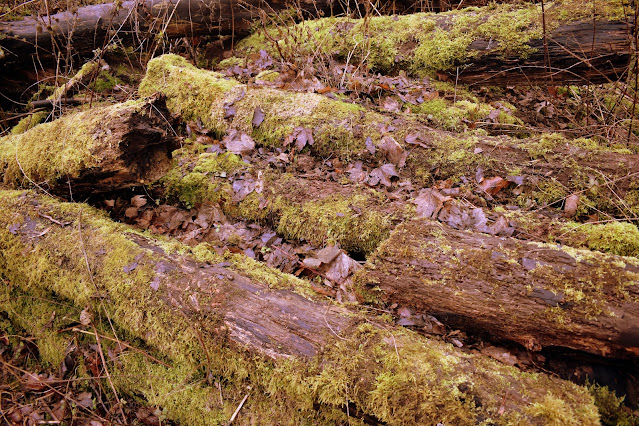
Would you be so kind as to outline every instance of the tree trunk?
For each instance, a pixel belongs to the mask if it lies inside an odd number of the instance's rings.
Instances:
[[[349,412],[369,423],[422,424],[436,418],[455,424],[475,424],[482,419],[498,416],[501,423],[554,421],[560,416],[587,425],[598,423],[598,413],[585,389],[546,375],[524,373],[476,354],[463,353],[452,346],[377,322],[376,318],[358,311],[311,300],[306,285],[293,277],[256,264],[241,255],[221,257],[201,246],[188,255],[188,247],[157,242],[105,219],[103,215],[84,205],[60,203],[28,192],[0,192],[0,274],[5,282],[2,309],[40,336],[46,334],[50,340],[74,337],[56,329],[43,333],[58,319],[73,320],[82,309],[81,322],[143,340],[148,346],[142,354],[157,350],[167,362],[126,352],[111,366],[116,385],[147,397],[168,411],[169,417],[187,424],[211,424],[227,420],[243,395],[250,395],[243,415],[246,423],[300,422],[311,417],[322,423],[343,422]],[[219,391],[197,377],[212,377],[224,388],[224,400]],[[561,400],[561,413],[552,410]],[[106,315],[113,326],[101,323]]]
[[[370,260],[358,281],[370,288],[380,288],[380,299],[430,313],[451,326],[484,332],[496,338],[518,342],[533,351],[549,346],[562,346],[605,356],[627,358],[639,355],[639,266],[637,258],[615,256],[508,238],[501,238],[480,233],[456,230],[442,224],[423,219],[418,219],[401,224]]]

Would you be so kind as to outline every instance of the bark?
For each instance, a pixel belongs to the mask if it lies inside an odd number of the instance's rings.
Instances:
[[[639,262],[636,258],[616,256],[582,250],[562,248],[557,246],[458,230],[424,219],[417,219],[400,225],[370,261],[359,280],[381,290],[383,300],[430,313],[451,326],[483,332],[496,338],[516,341],[532,351],[551,346],[561,346],[606,356],[625,358],[636,357],[639,353]]]
[[[519,420],[535,423],[567,415],[583,424],[596,424],[598,416],[584,388],[544,375],[524,374],[476,354],[466,354],[447,345],[377,323],[373,316],[300,296],[304,286],[294,278],[250,263],[239,255],[222,259],[202,248],[190,255],[165,249],[165,245],[110,222],[101,214],[83,205],[59,203],[30,193],[0,191],[0,274],[9,285],[2,288],[7,300],[1,307],[19,321],[24,313],[13,309],[25,299],[37,305],[56,294],[51,305],[59,312],[72,305],[85,313],[94,311],[96,324],[105,313],[117,328],[142,339],[169,359],[173,367],[163,372],[188,371],[186,378],[176,379],[174,374],[160,377],[154,361],[137,364],[138,371],[126,371],[132,355],[124,356],[113,368],[124,368],[122,375],[114,374],[115,383],[126,383],[131,392],[154,395],[154,403],[164,405],[171,417],[194,424],[209,424],[220,421],[218,389],[192,383],[192,374],[205,362],[211,375],[224,383],[225,400],[247,393],[247,384],[252,391],[245,413],[259,423],[277,415],[294,425],[307,416],[326,421],[342,408],[373,423],[379,421],[389,424],[422,423],[434,418],[448,419],[455,424],[473,424],[499,410],[499,424]],[[33,309],[26,324],[42,324],[38,315],[46,319],[60,317],[44,309]],[[202,403],[192,404],[191,398],[203,396]],[[561,414],[551,410],[561,400]],[[208,262],[196,259],[195,254],[209,258]],[[153,393],[153,387],[162,386],[160,394]],[[36,325],[32,331],[43,333]],[[168,377],[178,381],[173,386]],[[271,398],[278,398],[274,408]]]
[[[113,3],[81,7],[49,16],[29,17],[21,21],[5,22],[0,23],[0,46],[5,54],[3,61],[6,68],[12,65],[31,66],[35,63],[48,63],[59,58],[69,60],[78,55],[85,57],[97,49],[103,49],[117,38],[124,40],[125,44],[151,42],[159,35],[170,38],[191,37],[202,35],[229,35],[240,37],[247,34],[253,22],[262,13],[276,13],[290,6],[285,2],[275,2],[265,6],[262,2],[254,0],[238,5],[235,1],[215,0],[146,0],[141,1],[125,1],[119,6]],[[305,12],[329,11],[332,3],[326,0],[316,1],[305,0],[295,3]]]
[[[490,40],[478,39],[469,46],[469,51],[478,53],[478,58],[468,67],[461,65],[459,74],[452,72],[447,72],[449,79],[464,84],[474,84],[508,86],[525,85],[543,85],[596,84],[616,81],[626,75],[630,56],[632,52],[629,35],[631,25],[627,22],[584,21],[563,25],[549,34],[545,42],[543,38],[529,41],[529,45],[535,52],[526,57],[520,57],[488,52]]]
[[[472,43],[462,48],[459,44],[469,31],[456,33],[452,30],[454,21],[459,17],[471,16],[476,12],[460,11],[448,16],[435,18],[439,30],[452,32],[445,44],[437,50],[451,50],[443,55],[445,59],[434,59],[431,64],[428,57],[417,67],[437,71],[458,83],[502,85],[554,84],[558,85],[600,83],[619,80],[625,73],[632,50],[630,45],[632,25],[618,16],[599,14],[596,19],[572,22],[560,20],[560,25],[551,25],[551,16],[561,13],[562,8],[570,10],[570,3],[548,12],[548,30],[543,37],[535,34],[524,45],[526,53],[522,53],[522,47],[509,48],[499,34],[500,28],[491,29],[495,35],[478,34],[472,36]],[[28,18],[23,21],[0,23],[0,47],[4,52],[3,65],[7,71],[16,64],[23,68],[63,58],[70,66],[74,55],[86,56],[96,49],[103,49],[116,37],[124,39],[127,43],[153,40],[159,34],[168,37],[190,37],[207,34],[231,35],[239,37],[247,34],[254,20],[264,13],[278,12],[287,7],[286,3],[274,2],[266,6],[257,1],[244,2],[240,8],[232,1],[208,0],[166,2],[158,0],[147,0],[141,3],[126,1],[119,8],[111,4],[84,7],[46,17]],[[302,11],[317,15],[317,11],[329,11],[334,2],[305,0],[296,4]],[[541,13],[531,16],[530,21],[512,29],[523,38],[528,37],[524,32],[541,27]],[[409,58],[414,55],[415,40],[406,40],[399,43],[393,56]],[[344,57],[358,50],[349,45],[342,50],[336,49]],[[156,41],[151,41],[150,51],[155,52],[157,48]],[[499,9],[491,13],[497,15],[503,11]],[[460,49],[467,52],[461,58]],[[372,35],[384,38],[387,34]],[[387,42],[380,42],[380,46],[387,46]],[[512,20],[521,19],[516,15]]]
[[[173,120],[161,97],[107,106],[96,106],[89,110],[70,114],[52,122],[41,124],[21,134],[1,138],[0,171],[5,184],[18,184],[22,182],[36,182],[41,188],[69,196],[83,197],[96,193],[135,186],[153,181],[162,176],[170,168],[170,152],[179,146],[172,128]]]

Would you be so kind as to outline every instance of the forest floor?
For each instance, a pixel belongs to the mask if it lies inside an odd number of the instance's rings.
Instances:
[[[572,222],[577,226],[623,223],[638,227],[639,203],[631,205],[628,198],[609,196],[605,206],[564,186],[538,188],[535,198],[520,197],[525,172],[499,175],[479,167],[448,174],[442,170],[412,168],[410,173],[402,170],[406,160],[402,150],[387,149],[387,161],[368,161],[330,152],[319,154],[309,149],[316,142],[308,127],[298,126],[287,137],[283,147],[258,143],[240,130],[223,134],[198,117],[184,117],[174,130],[181,142],[182,179],[202,164],[200,154],[227,155],[229,163],[240,157],[243,164],[220,167],[216,176],[231,185],[234,203],[238,205],[253,193],[263,214],[247,214],[196,198],[182,183],[172,183],[170,174],[162,185],[139,186],[89,196],[86,202],[107,212],[114,220],[194,246],[206,242],[216,254],[237,253],[309,281],[314,292],[340,302],[365,303],[365,297],[353,283],[353,278],[386,235],[367,237],[385,226],[392,230],[400,221],[407,205],[429,211],[435,201],[424,199],[424,188],[430,188],[443,198],[458,200],[464,207],[450,214],[446,223],[463,222],[473,208],[483,207],[485,233],[530,241],[563,242],[563,233],[552,234],[543,229],[528,229],[514,221],[499,222],[494,212],[511,211],[528,213],[540,221]],[[271,48],[249,50],[241,43],[235,52],[197,40],[182,39],[164,53],[177,53],[207,69],[212,69],[251,88],[277,89],[290,93],[312,93],[350,104],[389,118],[388,127],[407,116],[434,131],[480,138],[505,136],[522,141],[532,137],[555,141],[591,140],[611,151],[639,154],[639,126],[631,86],[622,81],[601,85],[580,86],[488,87],[459,85],[445,76],[413,77],[402,71],[389,76],[369,71],[365,63],[346,64],[326,56],[287,55],[285,60]],[[147,405],[138,395],[114,394],[104,380],[106,360],[116,362],[118,347],[104,354],[99,345],[82,340],[68,350],[61,365],[51,366],[41,362],[39,349],[31,336],[18,334],[6,315],[0,315],[0,411],[2,424],[70,424],[77,425],[124,424],[171,425],[161,407]],[[526,371],[545,373],[591,387],[605,424],[639,424],[636,410],[639,394],[636,361],[610,361],[564,350],[534,351],[512,342],[452,326],[428,313],[391,303],[369,305],[391,315],[395,324],[490,357]],[[260,195],[266,184],[256,171],[268,170],[270,174],[313,184],[296,196],[297,186],[273,189],[288,192],[289,202],[303,203],[298,197],[338,200],[349,184],[373,188],[383,199],[383,212],[389,214],[391,224],[372,224],[374,229],[342,229],[321,230],[315,238],[303,225],[326,211],[270,209],[273,200]],[[138,98],[138,88],[146,69],[125,49],[115,49],[102,57],[99,71],[68,95],[83,105],[31,111],[6,108],[0,117],[2,135],[9,133],[15,124],[28,127],[80,110]],[[30,102],[46,99],[56,88],[46,80],[29,92]],[[595,249],[639,258],[639,243],[631,241],[622,247]],[[265,118],[260,106],[251,111],[251,122],[257,129]],[[366,218],[369,210],[346,200],[347,210]],[[227,102],[224,107],[228,119],[243,113]],[[408,145],[425,144],[415,133],[406,135]],[[329,207],[334,215],[343,215],[342,200]],[[603,385],[626,397],[626,406]],[[75,373],[80,363],[92,379]],[[77,324],[67,325],[77,333],[87,333]],[[372,157],[378,147],[371,143],[366,146]],[[13,119],[27,113],[29,121]],[[476,222],[465,229],[480,229]]]

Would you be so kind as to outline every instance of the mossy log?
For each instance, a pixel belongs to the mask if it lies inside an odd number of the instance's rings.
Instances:
[[[599,211],[619,215],[619,205],[629,210],[620,216],[639,215],[639,156],[622,147],[608,147],[592,139],[568,140],[558,134],[549,134],[523,139],[450,133],[433,129],[422,123],[420,114],[397,114],[392,117],[368,110],[360,106],[331,99],[315,93],[293,93],[271,88],[252,87],[224,77],[218,73],[197,69],[180,56],[166,55],[149,62],[147,73],[138,90],[146,97],[159,92],[167,97],[167,105],[171,112],[181,115],[185,120],[200,120],[219,137],[232,128],[250,134],[259,145],[284,148],[284,140],[298,128],[305,128],[312,132],[315,143],[309,148],[312,155],[337,157],[345,161],[357,160],[389,162],[388,154],[381,146],[391,137],[407,155],[405,168],[399,171],[400,178],[409,178],[414,185],[431,186],[436,179],[458,181],[462,176],[472,180],[480,167],[485,176],[519,176],[524,184],[518,189],[517,202],[525,206],[561,203],[565,197],[577,193],[581,198],[581,214],[596,206]],[[257,128],[251,124],[257,106],[264,111],[264,120]],[[375,154],[371,154],[366,142],[369,137],[376,148]],[[235,114],[229,117],[225,111],[232,104]]]
[[[551,346],[561,346],[606,356],[626,358],[639,356],[639,259],[632,257],[624,257],[554,245],[524,241],[453,229],[443,224],[423,219],[416,219],[399,225],[388,240],[384,242],[357,277],[357,281],[376,298],[430,312],[450,326],[487,333],[495,338],[518,342],[532,351]]]
[[[43,189],[72,198],[76,196],[82,197],[93,193],[134,186],[151,182],[164,175],[171,165],[170,153],[179,145],[171,126],[174,122],[162,98],[152,98],[111,105],[103,105],[66,115],[52,122],[40,124],[26,131],[0,138],[0,175],[5,185],[35,184]]]
[[[308,57],[334,56],[351,64],[362,60],[372,71],[389,73],[400,69],[418,76],[446,76],[456,83],[512,86],[549,83],[557,85],[603,83],[617,80],[625,75],[632,50],[628,35],[632,33],[632,10],[623,4],[602,0],[560,0],[546,6],[544,14],[540,2],[519,2],[515,4],[493,4],[480,8],[474,7],[443,13],[420,13],[402,16],[379,16],[356,20],[345,18],[327,18],[299,23],[285,31],[273,28],[268,36],[259,31],[239,43],[235,56],[246,57],[262,49],[289,62]]]
[[[73,337],[63,323],[75,319],[83,310],[84,325],[90,317],[99,332],[115,331],[123,339],[142,339],[146,351],[163,359],[163,364],[135,352],[124,351],[109,368],[117,388],[145,396],[150,403],[164,408],[169,417],[187,425],[227,423],[240,400],[248,394],[238,421],[243,424],[259,423],[302,424],[317,422],[329,424],[349,421],[392,424],[423,424],[434,420],[454,424],[475,424],[490,418],[494,424],[559,423],[569,420],[586,425],[598,424],[600,418],[586,389],[543,374],[524,373],[478,354],[465,353],[452,346],[383,323],[383,318],[308,298],[303,281],[267,268],[239,255],[219,256],[205,246],[190,248],[174,243],[154,241],[125,226],[111,222],[105,215],[83,204],[62,203],[29,192],[5,191],[0,193],[0,276],[3,280],[1,310],[36,336],[48,361],[56,365],[64,358],[64,348]],[[215,379],[217,387],[207,385],[205,378]]]

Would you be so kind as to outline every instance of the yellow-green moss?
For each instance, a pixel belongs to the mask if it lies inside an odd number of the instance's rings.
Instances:
[[[67,88],[75,85],[79,83],[87,78],[92,76],[96,76],[100,67],[100,62],[94,60],[86,63],[81,67],[79,71],[64,84],[58,87],[56,87],[52,94],[47,98],[53,100],[57,101],[67,92]],[[108,75],[108,72],[103,72],[100,74]]]
[[[317,246],[339,243],[344,250],[368,253],[372,251],[387,237],[391,227],[391,218],[387,215],[382,214],[374,208],[365,207],[371,202],[371,198],[364,195],[355,195],[351,198],[331,197],[322,201],[310,201],[297,206],[289,205],[283,197],[276,202],[276,209],[281,209],[281,216],[276,230],[287,238],[307,241]]]
[[[354,64],[362,63],[376,71],[387,72],[400,68],[409,70],[418,75],[428,74],[438,70],[449,70],[485,52],[469,48],[474,41],[481,39],[490,43],[491,47],[487,52],[514,55],[525,58],[535,51],[528,42],[541,39],[543,35],[541,8],[539,4],[494,4],[481,8],[471,8],[439,14],[419,13],[401,16],[375,16],[357,20],[333,17],[299,23],[284,30],[277,27],[269,29],[269,37],[264,36],[263,31],[258,31],[238,44],[235,54],[244,57],[263,49],[277,57],[281,51],[287,60],[301,60],[307,56],[320,57],[335,55]],[[583,0],[568,0],[555,2],[546,8],[546,31],[550,33],[562,24],[582,19],[589,19],[594,6],[598,18],[613,20],[622,18],[627,13],[621,5],[611,5],[607,0],[599,0],[587,3]],[[279,50],[273,41],[277,40]]]
[[[197,315],[188,319],[165,304],[162,293],[151,289],[157,252],[139,246],[122,235],[136,232],[125,226],[113,223],[103,214],[83,205],[58,203],[32,193],[0,192],[0,276],[27,294],[40,294],[44,291],[77,307],[90,306],[100,329],[110,330],[103,315],[108,315],[118,332],[128,340],[133,337],[142,338],[147,345],[144,351],[169,363],[171,367],[158,364],[137,353],[125,351],[116,365],[110,364],[113,380],[119,389],[145,397],[151,404],[161,406],[168,417],[184,424],[203,425],[226,423],[242,398],[249,395],[239,419],[243,423],[280,424],[331,424],[349,421],[344,409],[348,403],[390,425],[419,424],[435,419],[458,424],[475,424],[477,420],[495,416],[506,392],[515,389],[522,399],[515,405],[506,404],[504,413],[494,419],[497,424],[528,422],[548,413],[561,400],[564,413],[585,425],[597,424],[598,417],[590,396],[583,388],[548,376],[525,373],[478,355],[460,352],[451,345],[429,340],[409,331],[379,327],[368,321],[340,336],[328,335],[322,353],[310,359],[292,357],[288,359],[270,360],[252,354],[211,332],[221,327],[218,319]],[[23,226],[48,227],[38,234],[37,241],[24,242],[10,231],[10,225]],[[33,213],[34,204],[39,204],[39,212],[73,223],[66,227],[51,226]],[[522,413],[520,406],[534,403],[539,413]],[[38,318],[24,324],[30,329],[44,318]],[[138,262],[135,270],[125,269],[134,262]],[[354,324],[359,313],[352,311]],[[50,311],[42,316],[51,318]]]
[[[222,118],[224,113],[220,101],[226,94],[240,83],[227,79],[218,73],[199,70],[182,57],[175,55],[164,55],[150,61],[147,66],[147,72],[138,89],[140,96],[149,96],[155,93],[160,92],[167,96],[167,106],[172,112],[181,114],[184,119],[189,120],[201,119],[204,124],[211,129],[221,134],[225,131],[226,127]]]
[[[39,183],[56,180],[63,177],[77,177],[80,171],[98,165],[101,159],[95,156],[96,147],[100,147],[103,142],[110,137],[111,131],[105,123],[116,120],[124,111],[139,110],[145,105],[144,101],[129,101],[124,103],[106,106],[96,106],[89,110],[70,114],[51,122],[38,125],[23,133],[10,135],[0,139],[0,172],[5,183],[13,183],[26,181]]]
[[[271,172],[260,174],[263,188],[262,193],[252,192],[240,202],[234,202],[230,178],[241,171],[250,176],[254,174],[254,167],[243,162],[238,156],[230,153],[220,154],[205,153],[195,157],[187,145],[173,155],[176,159],[173,167],[161,181],[167,198],[180,201],[188,208],[204,202],[218,202],[226,215],[247,220],[259,221],[269,217],[275,220],[278,232],[288,238],[307,241],[319,246],[329,243],[338,243],[344,249],[359,252],[370,252],[388,235],[393,215],[381,212],[382,196],[373,190],[358,189],[350,196],[335,194],[326,198],[318,196],[309,200],[305,194],[296,194],[295,184],[287,179],[287,175]],[[260,207],[263,196],[271,201]]]
[[[603,224],[587,224],[570,223],[564,224],[561,228],[562,235],[576,243],[581,243],[591,249],[626,256],[632,256],[639,257],[639,229],[634,224],[626,222],[612,222]]]
[[[11,133],[12,135],[16,135],[21,134],[41,123],[46,120],[50,113],[47,111],[38,111],[27,116],[23,118],[12,128]]]
[[[382,137],[376,128],[388,120],[382,115],[367,111],[358,105],[333,100],[321,95],[312,93],[293,93],[275,89],[250,87],[224,78],[220,74],[209,71],[196,69],[183,58],[173,55],[164,55],[149,62],[147,73],[140,86],[139,93],[144,96],[159,92],[167,96],[167,105],[172,112],[177,113],[190,120],[201,119],[204,125],[220,135],[232,128],[249,133],[262,145],[281,146],[285,138],[291,134],[295,128],[301,127],[312,131],[315,143],[310,149],[322,155],[336,154],[345,159],[364,150],[366,137],[371,137],[375,143]],[[259,127],[254,129],[252,122],[254,111],[258,106],[262,109],[265,117]],[[234,116],[225,120],[224,104],[232,104],[236,111]]]

